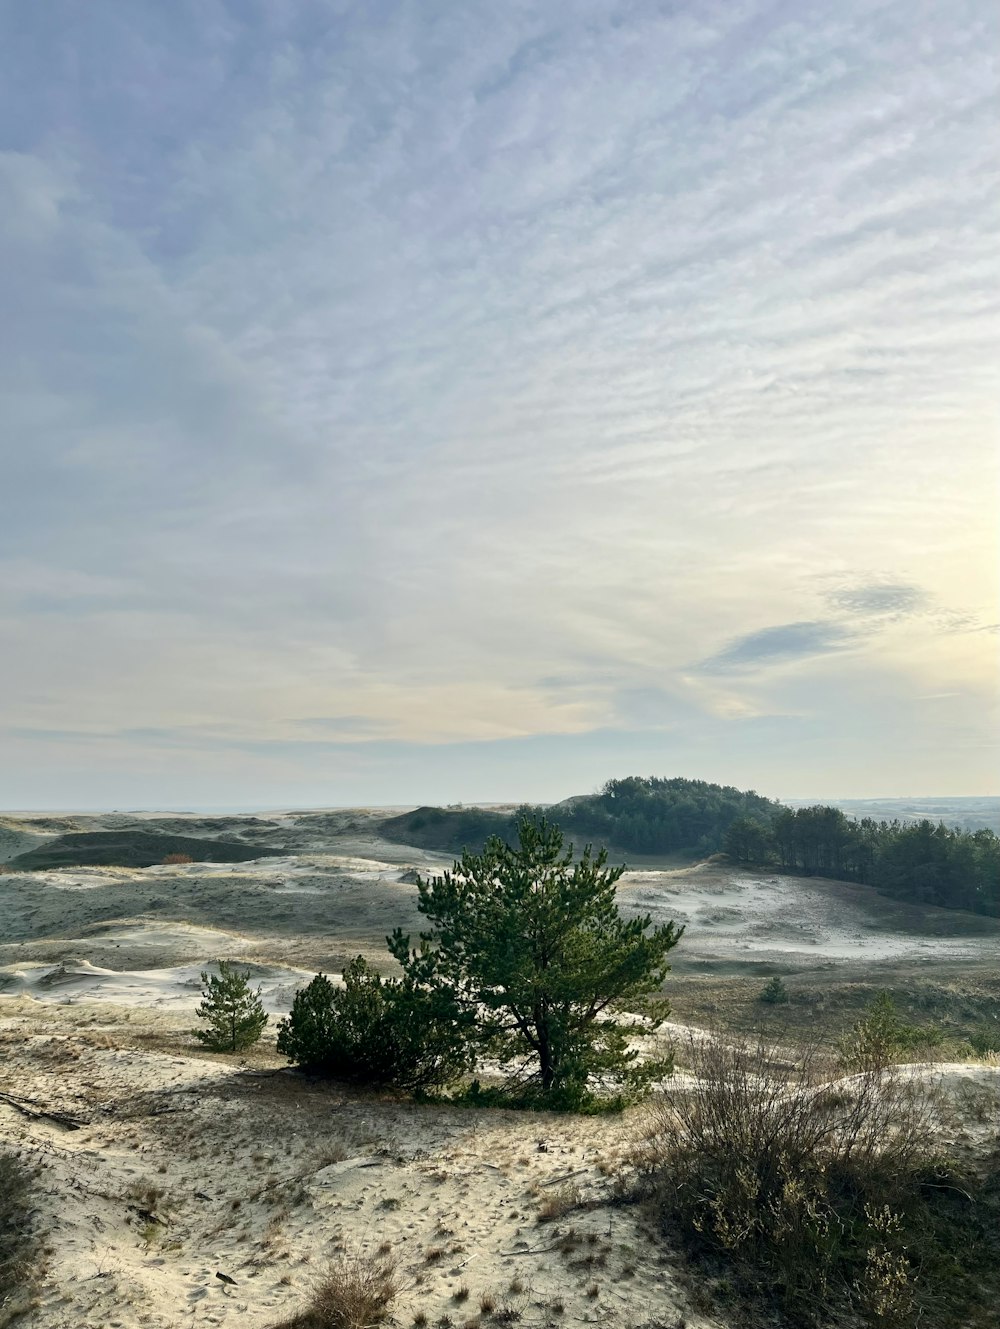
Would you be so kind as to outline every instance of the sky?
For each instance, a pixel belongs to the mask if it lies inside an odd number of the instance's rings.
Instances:
[[[1000,793],[998,674],[1000,263],[1000,10],[993,1],[804,0],[412,0],[0,0],[0,808],[269,807],[560,799],[625,774],[687,775],[790,797]]]

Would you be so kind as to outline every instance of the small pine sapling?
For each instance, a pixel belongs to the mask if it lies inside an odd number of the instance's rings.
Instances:
[[[247,1049],[259,1040],[269,1020],[261,1001],[261,988],[252,989],[249,985],[249,970],[239,971],[230,961],[220,960],[218,964],[219,975],[211,975],[204,970],[201,974],[203,999],[198,1008],[197,1017],[206,1023],[207,1027],[193,1030],[193,1034],[204,1046],[214,1051],[235,1052]]]
[[[758,999],[765,1004],[786,1004],[789,1000],[789,995],[784,983],[780,976],[774,975],[761,991]]]

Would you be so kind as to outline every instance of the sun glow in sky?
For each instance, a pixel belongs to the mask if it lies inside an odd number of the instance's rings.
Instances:
[[[1000,362],[1000,11],[994,3],[576,0],[494,3],[195,0],[39,0],[0,8],[0,485],[0,805],[12,807],[350,804],[559,798],[627,773],[698,776],[788,796],[997,793],[998,373]]]

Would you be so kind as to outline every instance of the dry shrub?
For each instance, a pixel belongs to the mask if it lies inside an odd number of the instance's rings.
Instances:
[[[165,855],[161,862],[164,865],[173,865],[190,864],[195,861],[191,855],[184,853],[175,852]]]
[[[13,1323],[30,1305],[36,1270],[36,1244],[31,1231],[32,1174],[15,1155],[0,1154],[0,1327]]]
[[[933,1133],[933,1102],[924,1084],[892,1065],[874,1065],[844,1080],[817,1053],[804,1052],[790,1065],[759,1040],[725,1044],[715,1040],[690,1046],[686,1062],[698,1081],[666,1092],[653,1106],[650,1126],[633,1159],[657,1198],[666,1230],[713,1273],[726,1273],[743,1299],[780,1312],[789,1324],[830,1324],[835,1309],[881,1329],[915,1324],[927,1315],[937,1325],[979,1325],[977,1302],[985,1310],[980,1274],[992,1265],[996,1217],[990,1207],[1000,1195],[973,1197],[977,1179],[956,1174],[954,1165],[939,1157]]]
[[[540,1223],[559,1220],[581,1204],[581,1192],[577,1186],[568,1183],[560,1186],[554,1191],[547,1195],[540,1203],[536,1220]]]
[[[331,1264],[315,1286],[308,1306],[294,1318],[282,1322],[276,1329],[371,1329],[386,1322],[390,1317],[392,1305],[401,1288],[396,1261],[391,1256],[346,1252]]]

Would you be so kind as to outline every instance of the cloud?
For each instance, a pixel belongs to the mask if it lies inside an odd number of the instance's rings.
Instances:
[[[297,718],[289,722],[297,729],[308,731],[319,738],[319,742],[335,737],[357,737],[363,739],[375,738],[383,735],[387,727],[385,722],[362,715],[331,716]]]
[[[374,757],[378,741],[446,745],[613,734],[816,723],[818,737],[842,724],[835,672],[856,656],[872,674],[889,667],[903,696],[966,686],[981,700],[994,685],[986,631],[941,631],[995,618],[994,394],[999,345],[994,5],[968,0],[959,16],[851,0],[841,7],[567,1],[557,7],[368,5],[166,6],[138,0],[121,13],[96,4],[53,25],[32,5],[0,30],[0,376],[5,521],[0,528],[0,721],[34,729],[175,732],[211,755],[215,780],[243,778],[210,737],[262,746],[343,738]],[[927,717],[914,702],[911,722],[940,748],[926,781],[966,769],[945,717]],[[873,727],[859,736],[859,758],[910,778]],[[810,660],[791,719],[775,666]],[[41,737],[19,757],[43,781],[57,766]]]
[[[703,668],[716,671],[751,669],[792,662],[841,650],[853,643],[849,632],[839,624],[831,621],[815,621],[784,624],[757,631],[735,639],[719,652],[704,662]]]
[[[928,605],[928,596],[917,587],[903,583],[870,583],[846,588],[830,593],[829,600],[834,607],[856,618],[898,619],[924,611]]]

